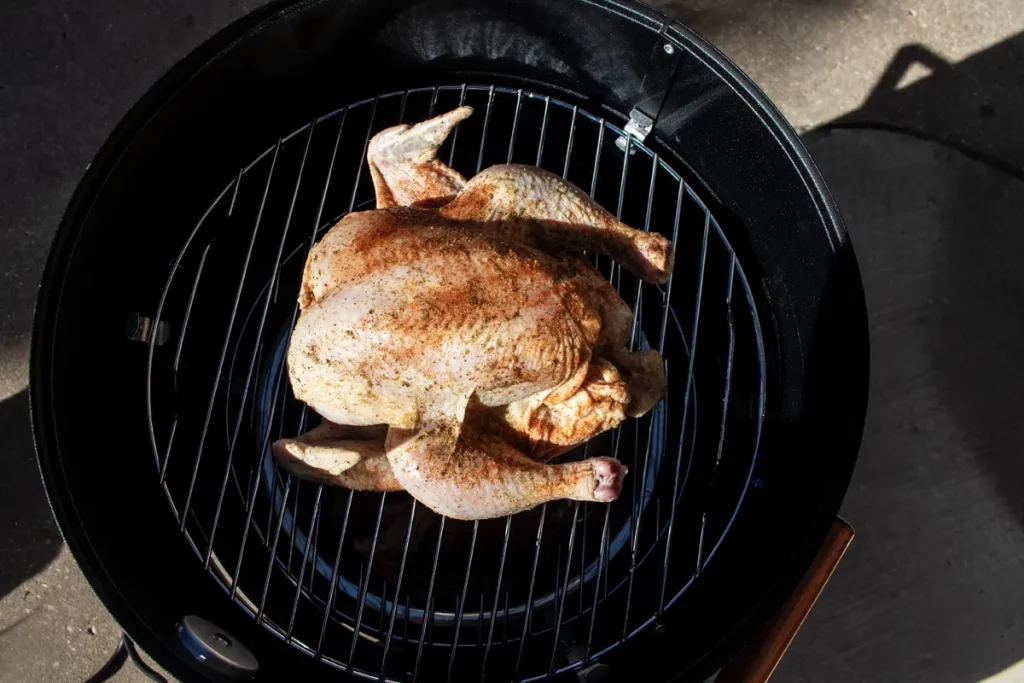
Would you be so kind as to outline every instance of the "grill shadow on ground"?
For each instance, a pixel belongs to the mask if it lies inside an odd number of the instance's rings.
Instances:
[[[923,327],[929,332],[927,349],[941,398],[978,452],[983,466],[1007,507],[1024,528],[1024,459],[1015,457],[1024,421],[1024,363],[1020,341],[1024,336],[1024,312],[1015,304],[1024,294],[1024,280],[1019,273],[1024,250],[1024,224],[1020,221],[1024,184],[1024,138],[1011,134],[1024,111],[1024,82],[1019,77],[1024,64],[1024,32],[954,65],[922,46],[909,44],[898,52],[863,107],[805,137],[811,147],[820,133],[840,129],[886,132],[915,137],[923,144],[943,147],[950,160],[928,179],[922,176],[930,170],[907,167],[902,186],[906,204],[891,212],[893,229],[906,235],[905,215],[932,214],[934,228],[912,236],[920,242],[919,251],[935,248],[934,258],[925,272],[930,290],[926,303],[940,308],[902,321],[910,328]],[[933,71],[931,75],[897,91],[897,84],[916,63]],[[864,160],[863,172],[900,168],[900,158]],[[915,287],[906,287],[901,302],[915,298]],[[913,206],[914,199],[924,199],[924,206]],[[884,349],[875,349],[876,363]],[[825,170],[830,185],[834,175]],[[915,258],[905,262],[912,270]],[[869,195],[856,201],[872,201]]]
[[[1019,270],[1024,254],[1024,173],[1010,125],[988,125],[992,109],[1011,122],[1022,115],[1019,64],[1024,36],[1018,36],[955,65],[934,64],[932,75],[904,89],[892,89],[911,62],[932,57],[914,45],[901,52],[864,108],[803,137],[843,211],[858,256],[866,291],[872,347],[871,387],[864,442],[843,512],[859,531],[854,543],[776,674],[780,681],[838,681],[890,680],[960,683],[985,679],[1024,660],[1024,623],[1018,611],[1024,597],[1024,461],[1019,454],[1024,422],[1024,314],[1019,305],[1024,286]]]
[[[54,521],[42,484],[34,452],[30,420],[28,391],[24,390],[0,402],[0,434],[4,435],[0,456],[0,517],[6,529],[0,536],[0,597],[5,596],[26,580],[38,573],[56,557],[61,547],[61,536]]]
[[[1017,175],[1024,173],[1024,136],[1011,134],[1019,130],[1021,113],[1024,109],[1024,80],[1020,76],[1024,68],[1024,32],[955,64],[951,64],[925,46],[913,44],[900,49],[860,108],[840,118],[831,126],[891,126],[919,136],[949,144],[974,156],[980,155],[998,169]],[[931,74],[897,89],[906,76],[914,72]]]

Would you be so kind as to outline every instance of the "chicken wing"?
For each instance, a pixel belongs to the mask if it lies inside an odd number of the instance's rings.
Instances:
[[[368,147],[368,164],[375,187],[377,208],[392,206],[409,206],[430,207],[446,203],[460,191],[466,182],[461,174],[436,159],[438,149],[456,125],[474,112],[467,106],[412,126],[404,124],[387,129],[374,136]]]

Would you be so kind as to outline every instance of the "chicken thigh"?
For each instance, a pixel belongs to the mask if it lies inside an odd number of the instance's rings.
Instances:
[[[618,495],[627,468],[609,457],[557,465],[543,462],[652,407],[664,390],[663,365],[655,352],[632,353],[626,349],[633,314],[607,281],[580,255],[584,250],[609,255],[646,282],[664,282],[672,270],[672,244],[659,234],[636,231],[619,222],[571,184],[538,168],[510,165],[489,168],[469,181],[436,159],[437,150],[454,126],[473,112],[463,107],[415,126],[397,126],[375,135],[367,152],[379,209],[345,215],[312,250],[306,262],[299,299],[301,312],[288,349],[288,371],[294,394],[326,419],[324,425],[302,436],[274,443],[274,454],[295,475],[349,488],[386,491],[402,488],[436,512],[460,519],[498,517],[561,498],[610,502]]]

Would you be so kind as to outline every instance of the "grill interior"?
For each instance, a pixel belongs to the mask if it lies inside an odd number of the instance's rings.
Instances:
[[[747,278],[722,229],[688,182],[650,147],[624,134],[618,124],[548,95],[486,85],[450,85],[387,93],[336,110],[288,134],[229,179],[182,245],[160,300],[155,325],[168,331],[166,343],[153,334],[147,365],[147,402],[155,470],[181,530],[201,561],[234,602],[275,635],[324,663],[362,677],[393,680],[534,679],[599,662],[602,654],[656,623],[681,595],[699,584],[750,485],[764,413],[765,369],[760,327]],[[457,129],[440,153],[467,177],[494,163],[525,162],[562,174],[631,226],[661,232],[676,242],[676,275],[664,286],[642,284],[605,258],[594,261],[635,311],[632,346],[659,349],[666,363],[669,392],[654,411],[590,442],[563,458],[613,455],[631,467],[622,497],[611,505],[559,501],[506,519],[471,522],[445,520],[403,494],[354,493],[297,480],[278,468],[269,452],[270,441],[309,430],[319,418],[291,396],[283,365],[305,253],[323,232],[349,211],[373,208],[373,190],[364,160],[369,137],[390,125],[421,120],[462,103],[473,105],[477,112]]]

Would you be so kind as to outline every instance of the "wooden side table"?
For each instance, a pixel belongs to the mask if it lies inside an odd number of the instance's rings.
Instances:
[[[799,630],[814,604],[824,588],[854,537],[854,529],[841,518],[837,518],[815,560],[791,596],[776,615],[740,653],[736,658],[724,667],[714,679],[715,683],[765,683],[770,677]]]

